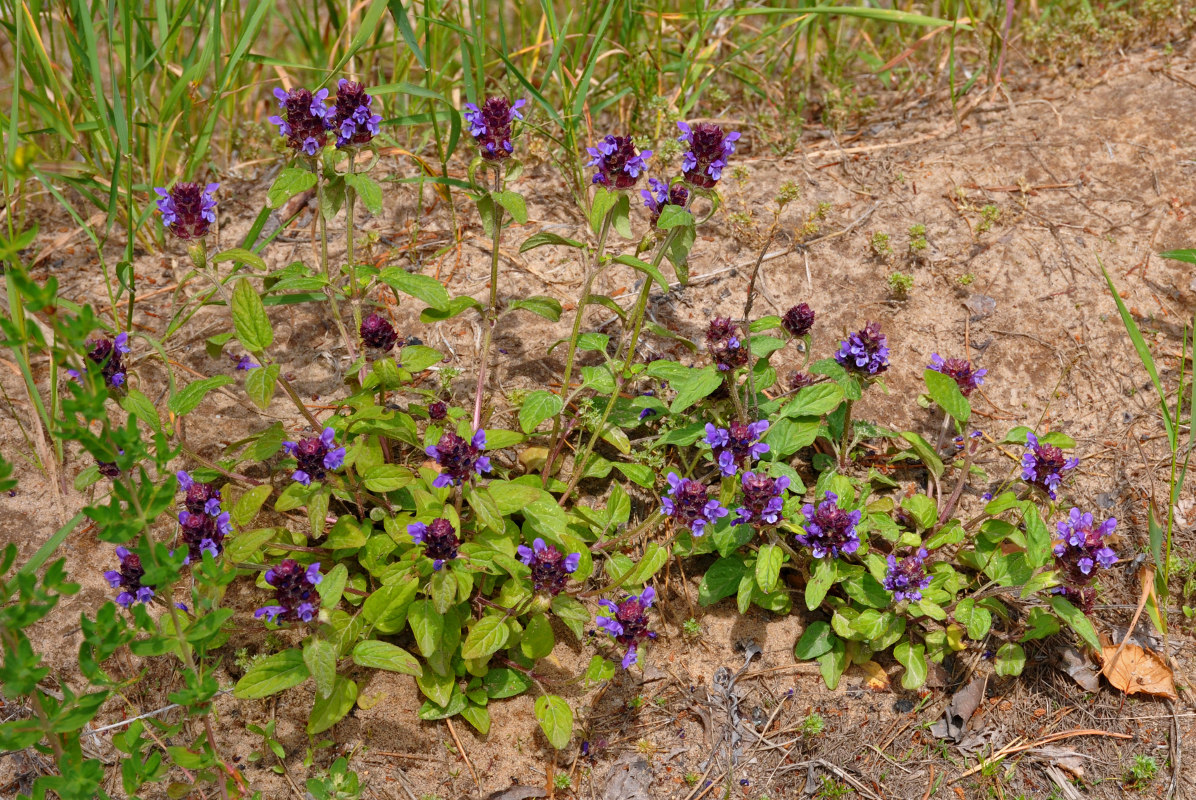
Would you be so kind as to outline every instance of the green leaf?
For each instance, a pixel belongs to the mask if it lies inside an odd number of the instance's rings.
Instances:
[[[611,661],[599,655],[594,655],[591,660],[584,674],[584,679],[586,686],[589,686],[609,680],[616,674],[616,665]]]
[[[935,477],[942,477],[944,467],[942,462],[928,442],[917,433],[906,431],[899,435],[911,444],[913,450]]]
[[[747,569],[742,558],[736,554],[715,561],[706,571],[699,586],[698,596],[700,604],[704,606],[709,606],[731,595],[735,594]]]
[[[823,558],[814,560],[812,575],[806,586],[805,599],[808,610],[813,611],[820,606],[827,593],[834,583],[836,575],[836,568],[833,559]]]
[[[551,608],[555,616],[563,622],[574,634],[578,639],[582,638],[585,624],[590,621],[590,615],[583,604],[566,594],[561,594],[554,598],[551,604]]]
[[[239,528],[246,526],[252,521],[272,491],[272,486],[266,485],[256,486],[242,494],[230,511],[230,518],[233,524]]]
[[[953,615],[956,620],[967,628],[968,635],[971,639],[979,641],[987,634],[991,627],[992,619],[991,612],[984,608],[975,604],[973,598],[965,598],[956,605]]]
[[[422,301],[435,310],[444,312],[450,310],[450,301],[448,293],[440,282],[429,276],[409,272],[400,267],[389,267],[382,270],[379,275],[379,279],[395,290],[416,298]]]
[[[1188,249],[1184,250],[1176,250],[1166,251],[1158,253],[1158,257],[1181,261],[1187,263],[1196,264],[1196,249]]]
[[[669,289],[668,281],[656,266],[629,255],[621,255],[614,258],[614,262],[628,266],[645,274],[657,283],[663,291],[667,293]]]
[[[280,372],[280,364],[270,364],[265,366],[251,369],[246,376],[245,387],[246,393],[255,404],[263,410],[267,409],[275,393],[276,385]]]
[[[723,378],[715,366],[711,364],[702,369],[693,372],[687,380],[680,384],[672,385],[677,393],[670,407],[670,413],[678,414],[712,393],[722,384]]]
[[[379,633],[392,634],[399,632],[406,623],[408,610],[419,587],[419,583],[413,580],[406,582],[393,584],[381,587],[372,593],[365,601],[362,607],[363,616]]]
[[[833,691],[837,686],[848,664],[845,644],[841,639],[833,638],[831,649],[823,654],[817,657],[821,674],[827,687]]]
[[[817,437],[821,423],[818,417],[807,417],[792,419],[781,417],[770,426],[763,439],[770,447],[767,457],[775,462],[782,462],[802,448],[811,445]]]
[[[247,265],[260,272],[265,272],[269,269],[261,256],[249,250],[242,248],[229,248],[209,257],[209,261],[214,264],[230,261]]]
[[[356,683],[338,675],[330,693],[326,698],[317,694],[307,726],[308,735],[318,734],[332,727],[351,711],[357,699],[358,689]]]
[[[1026,503],[1024,519],[1026,531],[1026,552],[1027,564],[1033,569],[1037,569],[1046,565],[1052,558],[1052,538],[1050,532],[1040,516],[1036,507],[1031,503]]]
[[[1061,596],[1051,596],[1050,603],[1056,614],[1066,622],[1081,638],[1088,645],[1096,650],[1100,650],[1101,646],[1099,639],[1091,622],[1083,612]]]
[[[580,249],[584,247],[583,243],[578,241],[549,232],[541,232],[532,235],[525,239],[518,252],[523,253],[542,246],[551,245],[567,246]]]
[[[225,541],[225,547],[224,551],[226,560],[234,562],[247,561],[257,553],[265,543],[269,542],[276,536],[278,529],[271,527],[241,533]]]
[[[1020,645],[1013,643],[1006,643],[998,649],[994,664],[994,670],[997,675],[1004,676],[1019,676],[1025,667],[1026,655],[1024,650]]]
[[[379,215],[383,208],[381,187],[370,176],[360,173],[350,173],[343,176],[345,183],[354,190],[357,196],[372,215]]]
[[[573,719],[572,711],[566,701],[556,695],[544,695],[536,699],[534,706],[535,714],[542,730],[552,746],[558,750],[563,749],[568,745],[572,735]]]
[[[240,278],[234,287],[231,303],[231,312],[237,337],[244,346],[253,353],[260,353],[272,344],[274,336],[272,328],[260,296],[248,279]]]
[[[400,363],[403,368],[413,373],[418,373],[444,360],[443,354],[436,350],[423,345],[409,345],[402,348],[399,358]]]
[[[369,668],[385,670],[418,677],[422,672],[421,666],[416,658],[404,649],[392,644],[375,640],[366,640],[358,643],[354,648],[352,654],[353,661],[358,665]]]
[[[563,407],[563,401],[557,394],[543,390],[537,390],[527,395],[520,409],[519,416],[520,429],[525,433],[531,433],[544,421],[557,415]]]
[[[449,702],[456,684],[456,676],[450,669],[446,675],[441,675],[434,671],[430,665],[425,664],[421,675],[416,677],[416,682],[423,694],[433,703],[439,706],[446,706]]]
[[[679,206],[670,204],[663,207],[656,226],[660,229],[665,230],[679,226],[693,227],[695,224],[695,220],[692,214]]]
[[[417,712],[418,718],[428,721],[443,719],[462,713],[468,706],[468,700],[465,694],[461,692],[459,688],[452,686],[452,692],[444,706],[430,702],[424,704]]]
[[[668,546],[662,546],[654,541],[646,546],[644,553],[634,571],[628,578],[626,582],[630,586],[643,585],[663,567],[670,557],[670,550]]]
[[[161,432],[162,428],[161,421],[156,409],[147,396],[135,388],[129,387],[126,395],[120,402],[121,407],[129,414],[144,423],[156,432]]]
[[[488,698],[493,699],[503,699],[518,695],[524,692],[532,686],[533,682],[531,678],[523,672],[512,668],[491,668],[482,679],[482,686]]]
[[[337,564],[323,576],[322,580],[317,586],[317,591],[321,598],[321,606],[326,609],[334,608],[339,603],[348,580],[348,572],[345,564]]]
[[[760,590],[766,594],[770,593],[776,588],[785,554],[779,546],[771,544],[761,545],[758,551],[755,571],[756,583]]]
[[[491,194],[493,200],[503,207],[517,224],[525,224],[528,219],[526,206],[524,198],[519,194],[513,191],[507,190],[496,192]]]
[[[901,504],[902,508],[909,512],[920,529],[929,529],[937,522],[938,510],[934,500],[925,494],[915,494],[902,500]]]
[[[420,314],[420,322],[429,323],[440,321],[454,317],[471,308],[480,312],[484,311],[482,305],[474,298],[459,296],[450,300],[447,310],[438,310],[434,308],[426,308]]]
[[[630,480],[639,485],[646,488],[652,488],[655,483],[656,474],[650,466],[642,464],[615,462],[614,466]]]
[[[929,668],[925,653],[924,645],[911,646],[909,639],[899,642],[894,648],[893,654],[896,659],[905,669],[902,679],[902,687],[911,691],[920,688],[925,682],[928,676]]]
[[[552,652],[555,642],[550,621],[544,614],[537,614],[528,620],[520,645],[523,655],[530,659],[535,660],[545,657]]]
[[[817,417],[835,410],[843,400],[844,396],[843,388],[836,383],[821,383],[812,386],[808,386],[800,390],[793,400],[786,404],[782,412],[784,417],[799,417],[806,416]]]
[[[318,697],[328,698],[333,690],[336,677],[336,649],[330,642],[313,637],[309,639],[303,650],[304,661],[315,680]]]
[[[293,687],[303,682],[310,674],[301,650],[289,649],[257,660],[235,686],[234,695],[241,699],[260,699]]]
[[[836,639],[829,624],[824,621],[818,620],[809,624],[795,646],[794,655],[798,660],[811,660],[819,657],[832,650]]]
[[[436,651],[441,639],[444,623],[444,616],[435,612],[432,601],[427,599],[412,602],[408,610],[408,621],[421,654],[428,658]]]
[[[544,296],[535,296],[524,299],[511,301],[509,305],[510,309],[523,309],[554,322],[559,321],[562,311],[562,307],[559,301],[553,298]]]
[[[1054,615],[1041,608],[1035,607],[1030,609],[1027,621],[1027,629],[1019,641],[1026,641],[1046,638],[1059,632],[1060,628],[1058,619]]]
[[[482,736],[486,736],[489,732],[491,725],[491,719],[487,708],[480,706],[471,704],[459,712],[460,716],[470,723]]]
[[[526,506],[541,499],[546,493],[537,485],[531,485],[511,481],[495,480],[490,482],[486,488],[494,499],[499,513],[505,516],[520,511]]]
[[[380,464],[368,468],[362,472],[362,478],[365,486],[369,491],[386,493],[405,487],[415,480],[410,468],[392,464]]]
[[[189,384],[174,395],[168,403],[168,408],[177,416],[184,416],[196,408],[208,393],[217,388],[234,382],[232,377],[227,375],[219,375],[193,382]]]
[[[286,167],[280,173],[268,191],[267,198],[267,205],[271,208],[277,209],[293,196],[314,187],[316,183],[316,174],[309,170],[293,167]]]
[[[596,188],[591,205],[589,221],[592,229],[595,234],[599,233],[606,215],[614,208],[619,198],[619,193],[613,192],[605,187],[601,186]]]
[[[492,614],[483,617],[474,623],[464,641],[461,653],[463,659],[483,659],[502,649],[509,639],[510,630],[504,617]]]
[[[618,234],[623,238],[629,240],[633,238],[629,217],[630,213],[630,205],[628,196],[621,192],[611,213],[611,225]]]
[[[923,377],[930,396],[941,408],[962,425],[967,423],[971,412],[970,404],[962,394],[957,383],[954,378],[936,370],[926,369]]]

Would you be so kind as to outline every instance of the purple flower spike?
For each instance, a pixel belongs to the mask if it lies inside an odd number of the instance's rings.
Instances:
[[[468,443],[453,431],[446,431],[437,444],[427,447],[425,452],[437,462],[441,468],[441,474],[432,482],[438,489],[468,481],[471,475],[490,471],[490,458],[481,455],[486,443],[484,431],[478,429]]]
[[[662,499],[662,507],[665,514],[671,516],[680,526],[689,528],[696,537],[703,536],[705,525],[715,523],[719,519],[728,515],[727,509],[721,506],[718,500],[709,498],[707,486],[688,478],[679,478],[673,471],[666,476],[670,487],[666,497]]]
[[[382,351],[390,351],[398,340],[398,334],[390,323],[383,317],[376,313],[372,313],[362,321],[360,327],[360,335],[363,344],[367,347]]]
[[[983,377],[987,373],[987,369],[974,369],[968,360],[952,358],[944,360],[938,353],[933,353],[928,369],[942,373],[954,379],[958,386],[962,395],[967,397],[977,388],[984,383]]]
[[[208,551],[215,559],[223,552],[223,541],[226,535],[231,532],[230,515],[226,512],[221,512],[217,501],[214,515],[208,513],[201,508],[201,512],[181,511],[178,517],[182,532],[181,536],[188,549],[187,563],[202,561],[203,552]],[[194,489],[205,484],[195,484]]]
[[[553,546],[546,543],[540,538],[535,538],[531,549],[522,544],[517,547],[517,553],[520,561],[531,567],[531,577],[535,591],[555,596],[564,589],[569,575],[576,571],[580,562],[580,553],[564,555]]]
[[[248,371],[256,368],[260,368],[261,365],[253,361],[251,357],[247,354],[242,356],[238,359],[234,356],[229,356],[236,362],[234,367],[235,371]]]
[[[799,338],[806,335],[811,329],[815,320],[815,313],[807,303],[801,303],[790,308],[782,317],[782,326],[792,337]]]
[[[692,126],[679,121],[678,126],[681,131],[678,141],[689,145],[689,149],[684,153],[682,165],[684,178],[695,186],[708,189],[713,188],[721,178],[722,171],[726,166],[728,157],[735,152],[735,143],[740,137],[740,132],[725,132],[719,125],[708,123],[698,123]]]
[[[835,354],[835,360],[842,366],[852,371],[874,375],[884,372],[889,366],[888,358],[889,350],[885,334],[881,333],[879,323],[867,322],[864,328],[850,335],[847,339],[842,341],[839,349]]]
[[[186,494],[184,504],[187,510],[194,514],[205,514],[211,516],[218,516],[220,512],[221,491],[209,484],[196,482],[186,471],[180,471],[175,474],[180,487]]]
[[[857,510],[847,512],[837,506],[838,496],[833,492],[827,491],[822,502],[816,507],[812,504],[806,504],[801,510],[807,521],[803,524],[804,534],[795,535],[796,541],[810,548],[814,558],[837,558],[841,555],[855,552],[860,547],[860,541],[856,526],[861,518],[861,512]]]
[[[658,220],[663,209],[667,205],[673,205],[683,208],[687,205],[689,197],[689,190],[683,185],[679,183],[671,187],[664,182],[654,178],[648,178],[649,188],[641,190],[640,194],[651,215],[651,222],[654,226]]]
[[[301,152],[310,157],[316,156],[327,144],[328,134],[332,127],[331,112],[324,102],[328,95],[327,88],[314,93],[304,88],[295,88],[288,92],[275,88],[274,93],[283,111],[283,115],[270,117],[269,121],[279,127],[279,134],[287,138],[287,144],[294,152]]]
[[[728,318],[715,317],[709,325],[705,338],[708,351],[712,359],[720,371],[727,371],[745,366],[748,360],[748,349],[744,346],[739,337],[740,333],[739,328]]]
[[[408,533],[417,544],[423,544],[425,549],[425,555],[433,559],[434,570],[439,570],[445,562],[456,558],[460,543],[453,525],[446,519],[438,518],[427,524],[416,522],[408,526]]]
[[[1056,499],[1056,491],[1066,473],[1079,465],[1079,458],[1065,458],[1061,449],[1057,447],[1040,443],[1036,435],[1030,431],[1027,435],[1026,449],[1022,458],[1022,477],[1025,482],[1045,492],[1052,500]]]
[[[637,183],[640,175],[646,170],[646,162],[652,155],[651,151],[638,152],[631,137],[608,135],[594,147],[586,149],[592,160],[585,165],[597,167],[592,183],[615,189],[629,189]]]
[[[722,474],[728,477],[735,475],[739,469],[758,459],[769,450],[769,445],[758,440],[769,429],[769,423],[766,419],[746,425],[738,422],[731,422],[728,428],[716,428],[707,422],[705,442],[712,447],[713,454]]]
[[[153,189],[160,196],[156,203],[164,225],[174,236],[185,241],[203,238],[208,232],[211,224],[216,221],[214,192],[219,188],[219,183],[210,183],[205,186],[191,182],[178,182],[169,190],[162,188]]]
[[[490,97],[483,103],[481,108],[471,103],[465,105],[463,116],[470,127],[470,134],[474,139],[484,159],[491,161],[500,161],[508,159],[513,151],[512,136],[512,127],[514,120],[524,119],[519,109],[528,102],[524,99],[518,99],[512,104],[508,99],[501,97]]]
[[[154,587],[143,585],[142,580],[145,572],[138,555],[129,551],[123,547],[117,547],[116,553],[120,561],[120,571],[110,570],[104,572],[104,576],[112,588],[119,588],[123,590],[117,595],[116,602],[120,605],[127,608],[136,602],[146,603],[154,597]]]
[[[1056,565],[1064,585],[1056,591],[1076,601],[1085,612],[1091,611],[1095,600],[1095,588],[1091,584],[1095,569],[1111,569],[1117,561],[1117,554],[1107,545],[1106,540],[1116,527],[1117,522],[1114,518],[1110,518],[1096,526],[1092,513],[1081,513],[1078,508],[1071,508],[1068,519],[1057,523],[1057,534],[1053,549]]]
[[[113,340],[103,337],[86,341],[85,345],[89,348],[86,359],[99,367],[107,386],[111,388],[121,388],[127,379],[122,357],[132,351],[127,343],[128,333],[121,333]],[[81,372],[88,372],[85,366],[81,371],[67,369],[67,373],[76,380],[81,379]]]
[[[271,623],[300,621],[309,622],[314,618],[319,606],[319,598],[315,588],[322,580],[318,561],[306,568],[293,559],[286,559],[265,573],[265,581],[275,589],[276,604],[257,609],[254,614],[255,618],[267,618]]]
[[[323,480],[328,471],[336,471],[343,465],[345,454],[345,447],[335,447],[335,430],[329,427],[324,429],[320,436],[303,439],[298,442],[284,442],[283,446],[287,453],[297,460],[297,468],[292,477],[294,481],[309,486],[312,480]]]
[[[775,479],[762,474],[745,472],[741,479],[743,495],[743,505],[736,509],[736,516],[733,520],[733,524],[747,524],[759,529],[774,526],[780,521],[787,489],[791,481],[786,475]]]
[[[893,593],[895,600],[899,602],[905,600],[914,602],[922,600],[922,590],[927,588],[932,580],[925,572],[925,560],[929,554],[925,548],[919,548],[916,552],[898,560],[892,553],[887,556],[887,570],[883,584],[885,589]]]
[[[373,97],[365,92],[364,86],[360,83],[341,79],[338,84],[332,121],[332,128],[337,131],[337,148],[362,146],[369,143],[379,132],[380,115],[372,114],[371,107]]]
[[[645,641],[656,638],[656,633],[648,629],[647,613],[655,599],[655,590],[651,587],[647,587],[638,595],[631,595],[618,603],[608,600],[600,600],[599,604],[611,615],[596,617],[596,625],[614,638],[617,643],[627,648],[622,663],[623,669],[628,669],[638,661],[638,646]]]

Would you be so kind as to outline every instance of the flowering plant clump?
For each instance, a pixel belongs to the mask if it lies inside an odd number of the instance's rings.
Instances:
[[[922,591],[930,586],[931,578],[925,571],[925,561],[929,555],[928,551],[923,547],[899,560],[891,553],[886,556],[887,568],[883,584],[885,589],[892,592],[896,601],[918,601],[922,599]]]
[[[746,365],[748,358],[748,350],[742,344],[738,327],[728,318],[715,317],[709,325],[706,335],[706,343],[708,352],[720,371],[729,371]]]
[[[598,616],[596,624],[614,638],[617,643],[626,648],[621,664],[624,670],[638,663],[638,647],[645,641],[656,638],[656,633],[650,630],[647,615],[655,600],[656,594],[653,588],[647,587],[638,595],[632,595],[617,603],[604,599],[599,601],[602,608],[609,612],[610,616]]]
[[[1064,583],[1058,589],[1059,593],[1076,600],[1086,612],[1090,611],[1095,601],[1095,591],[1091,584],[1096,569],[1111,569],[1117,561],[1117,554],[1107,545],[1107,540],[1117,526],[1116,519],[1110,518],[1097,525],[1091,513],[1083,513],[1074,507],[1070,510],[1068,519],[1057,522],[1057,535],[1053,547],[1054,561]]]
[[[886,334],[881,333],[879,324],[875,322],[868,322],[863,329],[849,335],[847,339],[842,341],[834,357],[839,364],[851,370],[872,375],[880,374],[888,369],[889,363],[888,359],[889,353]]]
[[[426,453],[438,463],[442,471],[432,484],[438,488],[461,484],[469,480],[473,474],[480,475],[491,470],[490,458],[481,454],[486,448],[486,436],[484,431],[478,429],[468,442],[452,431],[445,431],[437,444],[426,447]]]
[[[586,164],[597,168],[592,180],[593,184],[605,186],[614,189],[627,189],[633,187],[646,169],[646,161],[652,157],[652,151],[639,152],[631,138],[624,136],[607,135],[596,147],[586,148],[592,160]]]
[[[757,528],[778,525],[783,508],[786,493],[791,481],[786,475],[774,478],[761,474],[745,471],[741,479],[743,499],[741,506],[736,509],[734,524],[747,524]]]
[[[302,439],[298,442],[283,441],[283,449],[297,460],[297,468],[292,475],[293,480],[306,486],[314,480],[323,480],[328,471],[336,471],[342,466],[345,456],[345,447],[335,447],[335,431],[330,427],[324,429],[320,436]]]
[[[933,353],[928,369],[942,373],[954,379],[958,386],[961,394],[966,397],[984,383],[983,377],[988,371],[984,369],[974,369],[968,360],[952,358],[944,360],[938,353]]]
[[[102,337],[85,342],[88,349],[86,359],[99,366],[106,385],[112,388],[122,387],[127,379],[122,357],[132,351],[128,344],[128,333],[120,333],[113,339]],[[69,368],[66,372],[75,379],[81,378],[81,372]],[[87,372],[85,367],[82,372]]]
[[[1060,448],[1040,441],[1034,433],[1030,432],[1026,434],[1026,449],[1022,457],[1022,478],[1026,483],[1043,491],[1053,500],[1057,499],[1056,492],[1066,473],[1078,466],[1079,458],[1066,458]]]
[[[424,545],[425,555],[433,560],[433,569],[439,571],[444,563],[457,557],[460,544],[455,528],[449,520],[442,518],[438,518],[429,524],[416,522],[408,526],[407,531],[415,543]]]
[[[682,166],[685,179],[695,186],[707,189],[713,188],[721,178],[722,170],[727,166],[727,158],[735,152],[735,143],[740,137],[740,132],[725,132],[720,126],[710,123],[698,123],[692,126],[679,121],[678,126],[682,132],[677,140],[688,145],[688,149],[684,152]]]
[[[760,420],[746,425],[736,421],[731,422],[727,428],[718,428],[708,422],[705,427],[706,434],[704,441],[711,446],[714,457],[722,475],[729,477],[734,475],[743,467],[752,463],[769,451],[769,445],[759,440],[769,428],[769,420]]]
[[[500,161],[509,158],[513,151],[512,136],[512,126],[515,119],[524,120],[524,116],[518,110],[526,104],[526,99],[519,99],[513,102],[504,97],[490,97],[485,100],[481,107],[471,103],[465,104],[464,120],[470,125],[470,134],[474,139],[484,159],[492,161]]]
[[[329,89],[321,89],[314,93],[305,88],[295,88],[288,92],[281,89],[275,89],[274,94],[283,113],[269,117],[270,122],[278,127],[280,135],[286,137],[288,146],[295,152],[301,152],[309,157],[314,157],[326,146],[329,132],[332,128],[332,111],[326,103]]]
[[[274,588],[276,604],[258,608],[254,613],[255,618],[265,618],[272,623],[300,621],[309,622],[314,618],[319,606],[319,599],[316,588],[322,580],[319,561],[304,567],[293,559],[286,559],[266,571],[264,577],[265,582]]]
[[[208,232],[211,225],[216,222],[215,210],[216,206],[215,193],[219,187],[219,183],[210,183],[205,186],[191,182],[178,182],[168,190],[160,187],[153,189],[159,196],[156,205],[162,219],[163,225],[176,237],[185,241],[203,238]]]
[[[792,337],[799,338],[810,332],[815,320],[815,313],[807,303],[800,303],[788,309],[782,318],[782,326]]]
[[[119,588],[123,590],[116,596],[116,602],[123,607],[130,607],[134,602],[149,603],[155,595],[154,587],[145,585],[141,582],[145,572],[139,556],[122,546],[115,549],[120,562],[120,571],[110,570],[103,573],[112,588]]]
[[[836,558],[856,552],[860,546],[860,539],[856,527],[859,523],[862,515],[859,510],[846,511],[838,506],[838,494],[828,490],[817,507],[809,502],[800,509],[806,521],[802,526],[804,533],[796,535],[795,539],[801,544],[809,548],[814,558]]]
[[[338,86],[331,123],[332,128],[337,132],[337,140],[336,144],[338,148],[353,147],[368,144],[380,131],[381,116],[373,113],[371,107],[374,98],[366,92],[363,84],[342,78],[338,82]]]
[[[673,518],[678,524],[691,530],[694,536],[701,536],[707,524],[714,523],[728,515],[728,511],[715,499],[710,498],[708,486],[689,478],[681,478],[671,471],[667,477],[669,488],[666,498],[662,498],[662,507],[665,514]]]
[[[387,351],[393,348],[398,340],[398,334],[390,323],[383,317],[376,313],[372,313],[362,320],[359,331],[362,342],[366,347],[382,351]]]
[[[564,590],[568,577],[576,571],[580,563],[580,553],[562,554],[555,546],[547,544],[542,538],[536,537],[531,548],[520,544],[516,549],[519,560],[531,568],[531,579],[535,591],[555,596]]]
[[[678,183],[671,186],[655,178],[648,178],[649,188],[639,191],[645,206],[649,211],[651,224],[656,224],[664,207],[670,204],[684,209],[689,200],[689,190],[683,185]]]

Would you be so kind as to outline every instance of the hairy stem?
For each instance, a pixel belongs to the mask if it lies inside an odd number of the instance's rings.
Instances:
[[[845,412],[840,446],[839,461],[840,468],[846,468],[850,463],[849,454],[849,450],[851,442],[853,401],[847,399],[845,407]]]
[[[476,387],[473,420],[473,431],[480,430],[484,391],[490,348],[498,317],[498,293],[497,286],[498,280],[499,248],[501,243],[503,208],[497,201],[492,201],[494,218],[493,230],[490,287],[490,300],[486,315],[486,324]],[[493,194],[502,191],[502,167],[496,164],[493,188]]]

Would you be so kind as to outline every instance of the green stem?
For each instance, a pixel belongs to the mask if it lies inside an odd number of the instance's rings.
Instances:
[[[197,681],[200,674],[191,652],[190,646],[185,637],[185,632],[180,623],[178,611],[174,604],[168,601],[167,606],[173,625],[181,656],[189,671],[197,676]],[[208,743],[214,758],[223,767],[224,763],[219,753],[210,720],[210,710],[202,714]],[[228,795],[223,779],[216,782],[222,798],[228,800]]]
[[[312,159],[313,170],[316,176],[317,198],[317,214],[319,222],[321,245],[321,270],[329,282],[325,289],[336,325],[345,343],[351,361],[356,358],[355,347],[343,320],[336,297],[339,290],[337,286],[338,280],[331,275],[328,252],[327,222],[324,215],[324,182],[318,159]]]
[[[498,317],[498,292],[497,288],[498,278],[499,253],[502,231],[503,207],[496,201],[492,200],[492,205],[494,217],[493,228],[489,307],[486,313],[486,328],[482,348],[477,381],[473,418],[473,431],[480,430],[484,391],[490,348]],[[502,190],[502,165],[495,165],[494,191],[495,195]]]
[[[849,450],[851,439],[853,401],[847,399],[842,432],[839,457],[839,464],[841,468],[846,468],[849,464]]]
[[[354,248],[354,232],[356,191],[352,185],[346,185],[346,206],[347,220],[346,224],[347,242],[347,253],[350,287],[349,295],[355,330],[360,330],[361,322],[361,311],[359,299],[357,295],[358,286]],[[348,159],[348,171],[350,175],[355,174],[355,152],[350,152]]]

